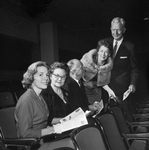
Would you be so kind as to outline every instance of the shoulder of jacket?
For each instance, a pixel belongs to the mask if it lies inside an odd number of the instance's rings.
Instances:
[[[18,101],[17,106],[17,107],[24,106],[32,106],[33,103],[35,103],[35,99],[37,98],[33,91],[31,91],[27,90],[24,94],[21,95]]]
[[[97,53],[97,49],[92,49],[88,51],[88,55],[89,54],[93,55]]]
[[[128,50],[131,50],[134,46],[134,44],[132,42],[128,41],[127,42],[126,40],[125,45]]]
[[[125,44],[129,46],[134,46],[134,43],[133,43],[129,41],[125,41]]]

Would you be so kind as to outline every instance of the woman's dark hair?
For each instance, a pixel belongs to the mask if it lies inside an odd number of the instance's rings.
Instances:
[[[46,62],[40,61],[36,62],[35,62],[30,65],[25,73],[24,73],[22,82],[22,86],[26,89],[28,89],[31,85],[34,80],[34,76],[37,72],[37,68],[40,66],[44,66],[45,67],[49,70],[49,66]]]
[[[103,46],[104,46],[108,48],[109,50],[110,56],[112,56],[112,47],[107,40],[103,40],[103,39],[99,41],[98,40],[97,49],[97,53],[102,45]]]
[[[58,68],[65,70],[66,74],[66,77],[69,73],[69,70],[68,65],[64,62],[54,62],[54,63],[50,65],[49,73],[52,74],[53,74],[54,70]]]

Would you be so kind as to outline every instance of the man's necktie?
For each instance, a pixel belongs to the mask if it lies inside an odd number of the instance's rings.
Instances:
[[[113,50],[113,58],[114,58],[116,54],[117,46],[118,42],[116,40]]]

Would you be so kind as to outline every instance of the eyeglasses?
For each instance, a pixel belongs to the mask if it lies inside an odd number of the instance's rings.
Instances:
[[[57,74],[51,74],[54,75],[57,80],[60,79],[65,80],[67,76],[61,76]]]

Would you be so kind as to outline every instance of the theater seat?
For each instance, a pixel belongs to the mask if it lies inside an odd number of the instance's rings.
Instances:
[[[14,93],[8,92],[0,92],[0,109],[3,108],[14,106],[16,105],[16,100],[13,94]]]
[[[107,141],[105,136],[102,132],[102,129],[101,128],[94,125],[86,125],[81,127],[80,127],[72,131],[70,135],[75,144],[76,149],[79,150],[108,150],[110,149]]]
[[[124,133],[122,134],[120,130],[116,120],[112,112],[105,112],[107,113],[99,114],[96,117],[96,119],[97,123],[101,125],[103,128],[105,132],[109,143],[112,150],[147,150],[147,140],[148,140],[145,136],[144,138],[139,136],[136,135],[138,134],[134,134]]]
[[[37,138],[17,138],[16,128],[15,124],[14,113],[15,107],[10,107],[8,108],[0,109],[0,138],[1,136],[0,141],[3,145],[6,148],[14,146],[14,147],[18,146],[16,147],[25,147],[27,149],[31,149],[32,146],[38,144],[40,140]]]
[[[74,146],[70,137],[65,138],[61,139],[55,139],[55,141],[48,141],[48,142],[41,145],[40,146],[41,141],[44,141],[43,138],[46,138],[44,137],[40,138],[42,139],[37,138],[17,138],[16,126],[15,124],[14,113],[15,107],[7,107],[9,108],[0,109],[0,137],[1,149],[2,147],[5,149],[9,148],[10,149],[13,147],[19,147],[24,148],[28,150],[32,149],[36,149],[45,148],[46,150],[46,147],[51,150],[64,150],[64,148],[68,150],[73,150],[74,148]],[[54,135],[49,135],[49,137],[52,136]],[[46,137],[47,138],[47,135]]]

